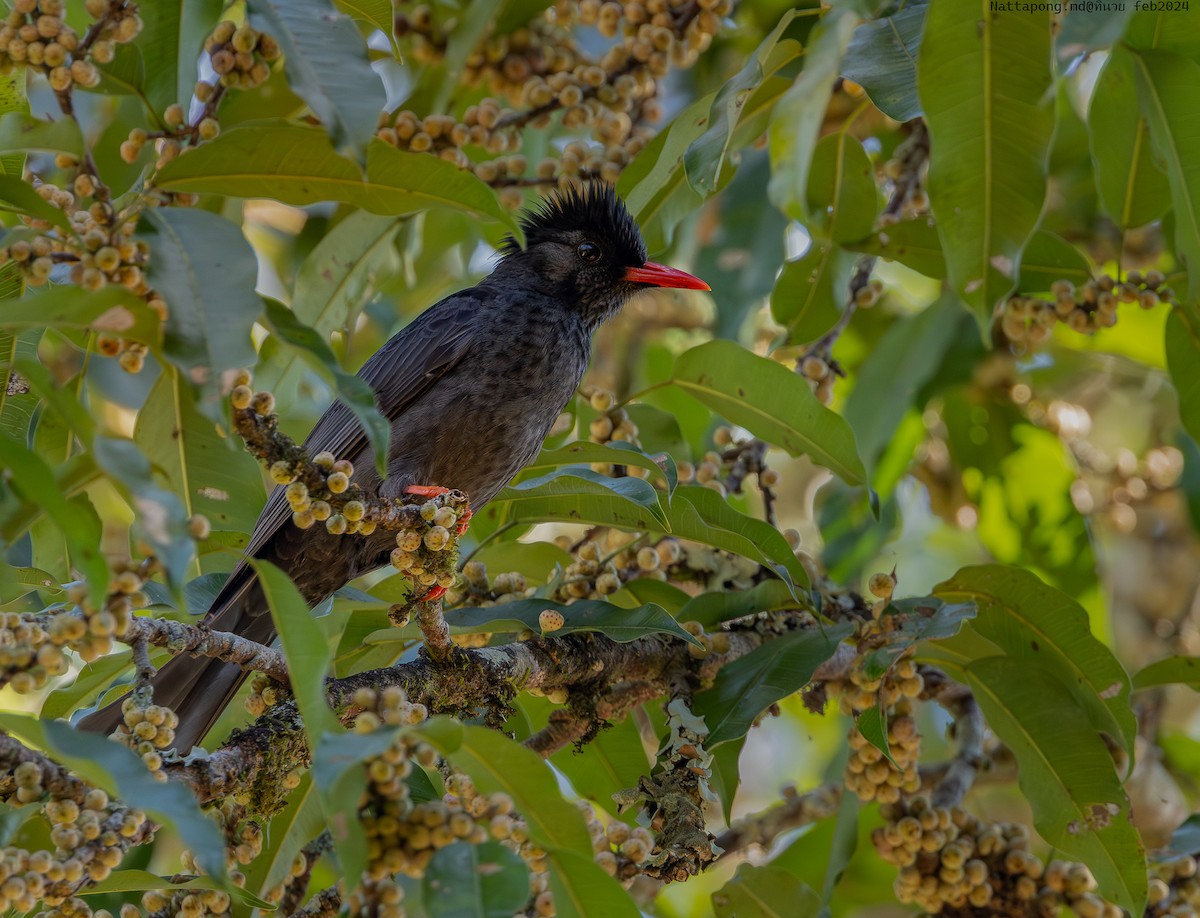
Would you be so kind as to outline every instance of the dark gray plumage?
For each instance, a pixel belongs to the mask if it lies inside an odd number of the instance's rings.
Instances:
[[[393,422],[386,477],[381,483],[363,431],[345,407],[337,402],[320,418],[305,443],[310,455],[326,450],[355,464],[354,480],[370,492],[397,498],[409,485],[440,485],[465,491],[475,511],[488,502],[537,454],[550,427],[574,393],[588,365],[592,332],[639,290],[651,285],[707,289],[706,285],[683,272],[648,263],[640,231],[611,187],[595,185],[553,194],[522,221],[527,248],[509,240],[494,271],[477,286],[442,299],[397,334],[366,362],[358,374],[374,388],[377,406]],[[247,552],[285,569],[309,604],[317,605],[353,578],[387,564],[395,534],[380,530],[370,536],[331,536],[319,525],[303,531],[293,525],[282,488],[274,490],[256,525]],[[185,751],[202,739],[248,675],[235,664],[187,656],[174,658],[154,676],[155,700],[180,714],[175,747]],[[239,563],[202,622],[208,627],[268,644],[275,637],[274,624],[250,566]],[[81,720],[84,729],[111,732],[122,720],[119,701]]]

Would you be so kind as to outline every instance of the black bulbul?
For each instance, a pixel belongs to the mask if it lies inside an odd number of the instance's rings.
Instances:
[[[443,299],[394,336],[358,372],[375,391],[377,407],[392,423],[386,478],[381,481],[363,429],[344,405],[335,402],[318,421],[305,442],[310,457],[324,450],[354,463],[353,480],[369,492],[392,498],[437,486],[465,491],[475,511],[492,499],[538,452],[554,421],[573,396],[589,363],[592,333],[638,292],[653,286],[708,290],[707,284],[684,272],[647,261],[645,245],[637,225],[611,187],[595,184],[553,193],[522,219],[526,248],[508,238],[494,271],[477,285]],[[396,534],[381,529],[368,536],[333,536],[321,525],[302,530],[293,524],[282,486],[271,495],[255,527],[246,553],[283,568],[311,606],[323,601],[352,579],[388,563]],[[180,656],[167,663],[153,678],[155,703],[171,707],[180,716],[174,746],[184,752],[203,739],[248,674],[237,665],[208,658]],[[234,570],[202,621],[204,626],[268,644],[275,638],[275,626],[252,568],[243,561]],[[81,720],[80,727],[110,733],[123,720],[119,700]]]

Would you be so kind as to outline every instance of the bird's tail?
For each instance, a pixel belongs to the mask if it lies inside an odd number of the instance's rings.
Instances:
[[[235,696],[249,673],[237,665],[205,657],[179,656],[169,661],[152,678],[154,704],[168,706],[178,713],[179,721],[175,731],[174,748],[184,754],[200,743]],[[77,726],[87,731],[110,734],[123,722],[123,697],[82,719]]]

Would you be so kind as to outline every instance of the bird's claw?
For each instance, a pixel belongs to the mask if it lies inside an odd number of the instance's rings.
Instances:
[[[444,487],[433,485],[409,485],[404,489],[404,493],[431,499],[449,493],[451,489]]]
[[[469,527],[469,522],[473,515],[474,511],[468,508],[459,518],[458,523],[455,529],[455,534],[460,537],[466,533]]]
[[[447,588],[440,586],[435,586],[423,595],[419,597],[417,601],[422,602],[433,602],[441,599],[447,593]]]

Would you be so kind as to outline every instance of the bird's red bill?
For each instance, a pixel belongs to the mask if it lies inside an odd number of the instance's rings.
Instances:
[[[624,278],[626,281],[663,287],[700,290],[707,291],[711,289],[709,285],[700,279],[684,271],[656,263],[648,262],[642,266],[627,268]]]

